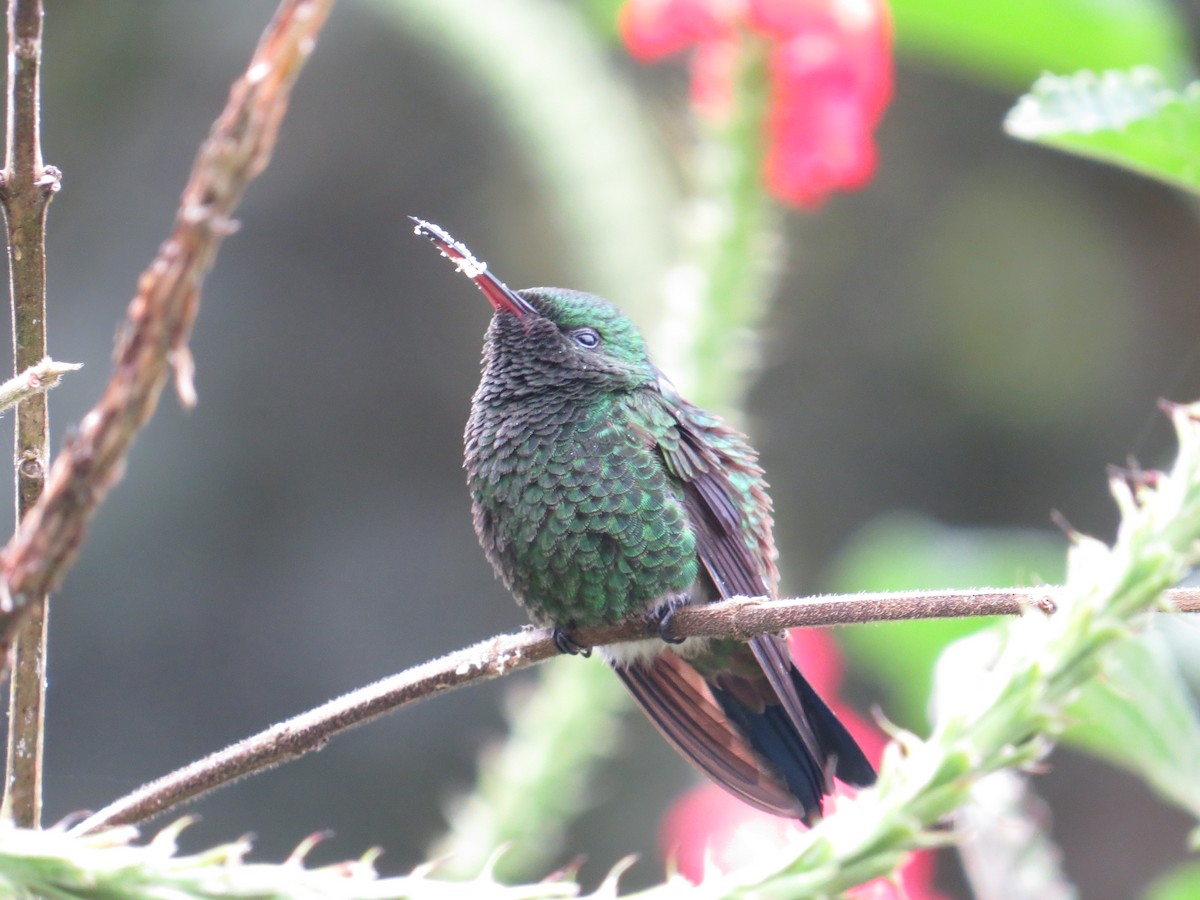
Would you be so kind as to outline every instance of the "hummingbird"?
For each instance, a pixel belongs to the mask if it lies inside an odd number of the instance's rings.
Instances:
[[[465,430],[465,463],[475,530],[493,569],[536,625],[551,629],[560,652],[591,652],[573,639],[572,630],[641,617],[657,624],[658,637],[596,648],[667,741],[698,770],[751,807],[814,824],[835,777],[852,786],[870,786],[876,775],[857,743],[796,667],[782,635],[766,634],[747,640],[673,637],[670,618],[680,607],[740,596],[774,598],[778,580],[771,505],[762,470],[746,437],[714,415],[686,401],[651,362],[641,333],[617,307],[593,294],[557,288],[511,289],[441,227],[412,216],[416,234],[427,237],[482,291],[494,310],[483,348],[482,373]]]

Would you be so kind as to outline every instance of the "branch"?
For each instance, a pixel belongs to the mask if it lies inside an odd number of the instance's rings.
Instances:
[[[38,395],[58,386],[65,374],[83,368],[82,362],[60,362],[46,356],[35,366],[31,366],[21,373],[0,384],[0,413],[6,413],[19,403],[23,403]]]
[[[0,414],[9,409],[57,386],[65,373],[82,368],[82,364],[58,362],[47,356],[35,365],[28,368],[12,378],[0,384]]]
[[[43,164],[40,140],[40,82],[43,12],[41,0],[8,0],[8,18],[6,154],[0,194],[6,219],[15,372],[24,372],[46,357],[45,223],[48,204],[60,185],[58,171]],[[7,774],[4,805],[18,824],[37,828],[40,819],[45,697],[46,634],[46,590],[30,591],[29,610],[15,635],[14,673],[10,687]],[[46,397],[37,391],[17,406],[15,435],[16,516],[22,520],[41,496],[49,459],[49,430]]]
[[[461,687],[506,675],[558,655],[551,630],[531,628],[520,633],[498,636],[373,683],[278,724],[149,783],[85,819],[71,830],[82,835],[106,827],[142,822],[235,781],[323,747],[330,738],[410,704]],[[1052,614],[1058,587],[1030,589],[881,593],[768,601],[762,598],[738,598],[701,607],[680,608],[670,622],[674,637],[748,637],[794,627],[810,627],[912,619],[1016,615],[1035,608]],[[632,620],[615,625],[576,630],[571,635],[585,647],[658,637],[657,622]],[[1200,588],[1166,591],[1165,598],[1180,612],[1200,612]]]
[[[74,560],[92,514],[119,477],[133,438],[153,413],[170,368],[174,370],[176,390],[185,406],[195,402],[191,359],[187,344],[197,311],[202,282],[223,238],[237,227],[232,217],[249,183],[266,167],[295,81],[332,6],[334,0],[283,0],[263,35],[244,75],[234,84],[226,106],[199,151],[183,194],[172,233],[140,279],[117,347],[115,369],[103,395],[68,440],[47,479],[45,492],[0,554],[10,596],[0,607],[0,652],[6,649],[31,598],[56,587]]]

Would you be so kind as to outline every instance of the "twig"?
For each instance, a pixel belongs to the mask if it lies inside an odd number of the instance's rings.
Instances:
[[[89,833],[102,828],[145,821],[223,786],[323,747],[330,738],[410,704],[456,688],[500,677],[558,655],[553,636],[548,629],[530,629],[521,633],[498,636],[368,685],[280,723],[147,784],[83,820],[71,830],[75,833]],[[1031,589],[998,589],[833,596],[770,601],[760,598],[738,598],[718,604],[680,609],[671,620],[671,630],[676,637],[751,636],[793,627],[822,626],[911,619],[1017,615],[1034,608],[1050,614],[1056,608],[1054,587]],[[576,630],[572,636],[586,647],[657,637],[658,623],[634,620],[611,626]],[[1179,612],[1200,612],[1200,589],[1167,591],[1166,597]]]
[[[7,227],[15,372],[24,372],[46,356],[45,227],[47,207],[60,185],[58,170],[44,166],[40,142],[40,81],[43,12],[41,0],[9,0],[8,17],[6,155],[0,196]],[[29,612],[15,634],[14,670],[10,688],[7,776],[4,806],[16,823],[26,827],[39,827],[40,817],[44,726],[47,594],[44,588],[28,592]],[[44,393],[39,391],[17,405],[15,439],[17,520],[23,520],[41,495],[49,459],[47,406]]]
[[[37,827],[40,817],[42,751],[44,734],[45,667],[46,659],[46,598],[42,596],[18,629],[14,655],[14,673],[10,686],[9,725],[6,770],[9,775],[4,805],[15,823],[28,827]],[[81,368],[79,364],[57,362],[46,356],[41,361],[0,385],[0,413],[16,406],[26,410],[30,402],[58,384],[63,374]],[[29,478],[31,468],[40,472],[34,452],[18,453],[17,481],[25,477],[30,487],[41,488],[41,478]],[[18,490],[18,516],[23,515],[30,493]],[[18,447],[24,446],[22,432],[18,430],[16,436]]]
[[[47,356],[35,365],[22,371],[12,378],[0,384],[0,414],[9,409],[57,386],[65,373],[81,369],[82,364],[58,362]]]
[[[0,556],[11,600],[0,607],[0,651],[4,651],[32,598],[56,586],[74,560],[93,512],[119,477],[133,437],[153,413],[170,368],[174,370],[176,390],[184,404],[193,404],[192,365],[187,343],[197,311],[202,282],[223,238],[236,228],[232,215],[250,181],[266,167],[295,81],[332,6],[334,0],[283,0],[263,35],[244,75],[234,84],[226,106],[199,151],[183,195],[171,235],[140,279],[116,353],[115,371],[98,403],[83,419],[51,469],[41,501],[31,510]]]

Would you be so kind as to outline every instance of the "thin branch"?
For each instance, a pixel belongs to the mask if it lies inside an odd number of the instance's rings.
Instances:
[[[294,83],[333,4],[333,0],[283,0],[263,35],[244,75],[234,84],[226,106],[199,151],[181,201],[173,231],[140,279],[116,353],[115,371],[101,399],[83,419],[50,471],[44,495],[0,554],[11,600],[0,607],[0,651],[4,651],[32,598],[56,586],[74,560],[93,512],[120,476],[132,439],[153,413],[170,368],[174,370],[176,390],[185,404],[194,402],[191,359],[187,343],[197,311],[202,282],[223,238],[236,228],[232,216],[248,185],[267,165]]]
[[[147,784],[83,820],[71,830],[83,834],[107,827],[142,822],[237,780],[322,748],[332,737],[408,705],[454,689],[506,675],[559,655],[550,629],[530,629],[520,633],[498,636],[407,670],[351,692],[265,730]],[[912,619],[1018,615],[1034,608],[1050,615],[1056,608],[1055,587],[1045,588],[863,594],[769,601],[762,598],[737,598],[709,606],[680,608],[671,620],[671,629],[675,637],[747,637],[794,627],[811,627]],[[617,625],[577,630],[571,635],[585,647],[658,637],[658,623],[633,619]],[[1178,612],[1200,612],[1200,588],[1169,591],[1165,596]]]
[[[0,198],[4,208],[7,231],[15,373],[26,371],[46,357],[45,221],[48,204],[60,185],[58,170],[44,166],[40,142],[40,82],[43,12],[41,0],[9,0],[8,9],[6,156]],[[14,672],[10,687],[7,776],[4,806],[18,825],[37,828],[40,821],[45,692],[47,592],[42,588],[28,593],[29,612],[15,634]],[[19,404],[16,413],[15,446],[16,511],[18,522],[24,519],[42,493],[49,460],[47,403],[43,392],[37,392]]]
[[[9,409],[57,386],[65,373],[83,368],[81,364],[58,362],[47,356],[35,365],[26,369],[10,379],[0,384],[0,414]]]

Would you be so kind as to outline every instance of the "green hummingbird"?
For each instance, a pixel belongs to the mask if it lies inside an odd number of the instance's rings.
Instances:
[[[855,787],[874,783],[875,773],[854,739],[798,671],[780,634],[744,640],[671,637],[670,618],[679,607],[739,596],[775,596],[778,578],[771,505],[756,454],[743,434],[681,397],[650,360],[638,329],[615,306],[595,295],[556,288],[510,289],[442,228],[414,217],[416,234],[426,236],[478,286],[494,308],[483,351],[482,372],[465,431],[465,463],[477,536],[495,571],[536,625],[552,628],[561,652],[587,651],[572,638],[572,630],[645,616],[658,623],[660,638],[597,648],[668,742],[702,773],[753,807],[781,816],[816,821],[835,777]]]

